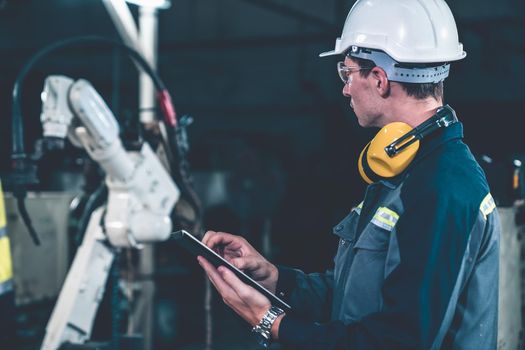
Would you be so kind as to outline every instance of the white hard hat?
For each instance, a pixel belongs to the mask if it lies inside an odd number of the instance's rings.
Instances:
[[[352,46],[383,51],[394,60],[401,63],[425,63],[448,62],[463,59],[466,55],[459,40],[455,21],[447,4],[442,0],[358,0],[350,10],[344,25],[341,37],[336,39],[335,50],[319,54],[321,57],[338,54],[342,54],[349,50]]]

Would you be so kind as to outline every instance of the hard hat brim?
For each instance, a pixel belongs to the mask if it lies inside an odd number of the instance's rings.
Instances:
[[[331,51],[323,52],[319,54],[319,57],[323,57],[335,55],[340,54],[340,52],[335,51],[337,50],[333,50]]]

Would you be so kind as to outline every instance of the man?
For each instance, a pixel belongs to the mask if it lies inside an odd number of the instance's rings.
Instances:
[[[364,199],[334,230],[340,241],[333,269],[321,274],[305,274],[301,271],[273,265],[252,248],[243,238],[225,233],[207,232],[203,240],[207,246],[224,251],[224,256],[236,266],[250,274],[268,289],[285,299],[293,308],[286,314],[271,305],[267,298],[243,283],[224,267],[216,269],[200,256],[199,262],[227,304],[253,326],[263,343],[278,339],[284,346],[300,349],[495,349],[497,336],[499,221],[485,176],[466,145],[462,142],[463,130],[452,109],[443,105],[443,81],[449,74],[449,62],[465,58],[451,11],[443,0],[363,0],[356,2],[349,14],[335,50],[321,55],[342,54],[345,60],[337,65],[344,84],[343,95],[348,97],[361,127],[383,127],[376,137],[363,152],[360,161],[360,173],[369,184]],[[374,145],[390,134],[380,147]],[[411,136],[399,141],[412,128]]]

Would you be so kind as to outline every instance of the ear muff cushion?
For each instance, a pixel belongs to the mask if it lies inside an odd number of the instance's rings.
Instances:
[[[366,154],[368,150],[370,143],[368,143],[366,147],[361,151],[358,162],[358,169],[359,173],[363,179],[366,183],[371,184],[374,182],[371,178],[370,180],[369,173],[372,177],[374,175],[373,174],[370,169],[366,160],[367,159]]]
[[[390,159],[384,149],[387,146],[412,130],[409,125],[401,122],[394,122],[383,127],[369,144],[365,148],[361,153],[359,160],[358,167],[360,174],[367,183],[375,182],[383,178],[391,178],[403,172],[414,158],[419,148],[419,141],[417,141]]]

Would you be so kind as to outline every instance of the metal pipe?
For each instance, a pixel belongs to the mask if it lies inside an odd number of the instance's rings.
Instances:
[[[132,15],[125,0],[102,0],[120,36],[127,45],[133,48],[144,56],[143,51],[139,43],[139,34]]]
[[[146,60],[154,70],[156,70],[157,56],[157,9],[153,7],[139,6],[139,16],[138,45],[142,48],[142,52]],[[151,78],[143,72],[139,72],[139,117],[142,124],[151,124],[156,120],[155,113],[155,90]],[[147,281],[142,283],[144,294],[143,298],[142,323],[141,329],[143,336],[145,350],[153,349],[154,303],[155,284],[151,281]],[[155,268],[154,264],[155,258],[155,250],[153,245],[145,247],[140,253],[139,262],[139,273],[146,275],[153,275]]]
[[[142,48],[144,56],[147,62],[156,70],[157,58],[158,26],[157,9],[150,7],[139,7],[139,44]],[[150,77],[142,71],[139,77],[139,98],[140,120],[143,124],[147,124],[152,123],[155,119],[154,106],[155,108],[155,91],[153,83]]]

